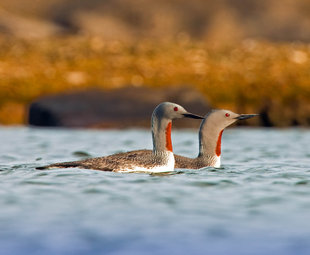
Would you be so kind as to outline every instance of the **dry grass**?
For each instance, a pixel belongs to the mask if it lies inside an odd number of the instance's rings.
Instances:
[[[185,37],[175,41],[156,43],[149,41],[145,41],[130,45],[117,42],[106,42],[98,38],[90,38],[71,37],[58,39],[35,41],[26,41],[3,37],[0,41],[0,123],[5,124],[24,123],[27,105],[37,97],[49,94],[92,87],[107,88],[114,88],[130,84],[137,86],[167,86],[188,84],[200,90],[214,107],[228,108],[240,112],[260,112],[263,108],[267,109],[271,119],[279,126],[291,125],[293,121],[303,125],[310,125],[310,45],[304,44],[275,43],[247,40],[235,45],[225,46],[216,46],[201,42],[194,42]]]

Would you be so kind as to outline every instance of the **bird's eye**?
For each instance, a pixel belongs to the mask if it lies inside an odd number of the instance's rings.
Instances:
[[[225,116],[228,117],[231,115],[228,113],[226,113]]]
[[[174,107],[174,111],[178,111],[178,107]]]

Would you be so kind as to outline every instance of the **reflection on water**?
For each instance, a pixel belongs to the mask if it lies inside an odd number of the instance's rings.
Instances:
[[[30,128],[0,128],[0,178],[1,183],[0,196],[0,254],[182,254],[310,254],[310,166],[310,157],[307,148],[310,137],[310,131],[301,129],[276,130],[254,129],[227,129],[223,136],[222,168],[218,169],[207,167],[199,171],[179,169],[172,173],[162,174],[114,173],[80,169],[60,169],[44,171],[36,171],[34,167],[58,161],[78,160],[82,157],[107,155],[116,152],[144,148],[151,148],[151,136],[147,130],[119,130],[99,131],[34,129]],[[173,132],[174,152],[189,156],[195,156],[199,147],[195,130]]]

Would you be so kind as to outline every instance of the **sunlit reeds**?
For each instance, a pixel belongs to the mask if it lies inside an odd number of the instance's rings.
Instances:
[[[38,96],[93,87],[100,88],[115,88],[126,85],[160,87],[167,86],[190,85],[200,90],[214,107],[224,107],[241,112],[260,112],[263,108],[267,110],[274,123],[281,126],[294,124],[292,122],[304,125],[310,125],[310,45],[304,44],[282,43],[274,43],[251,40],[246,40],[230,46],[216,46],[203,42],[197,42],[191,41],[186,38],[178,41],[160,42],[144,41],[128,45],[120,42],[107,42],[97,38],[86,38],[74,37],[58,39],[35,41],[26,41],[7,38],[0,39],[0,124],[24,123],[27,105]]]

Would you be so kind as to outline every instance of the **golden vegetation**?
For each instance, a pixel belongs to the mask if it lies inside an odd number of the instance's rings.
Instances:
[[[110,89],[126,85],[143,86],[165,86],[190,85],[201,91],[214,107],[228,108],[240,112],[260,112],[263,108],[267,111],[271,119],[278,125],[290,125],[294,122],[304,125],[310,125],[310,45],[293,43],[274,43],[251,40],[246,40],[234,45],[218,46],[203,42],[191,41],[185,36],[180,36],[178,40],[166,42],[143,41],[136,43],[106,42],[97,37],[89,38],[75,36],[50,40],[28,41],[5,38],[0,39],[0,123],[5,124],[24,123],[27,106],[30,102],[40,96],[61,92],[94,87],[99,88]]]

